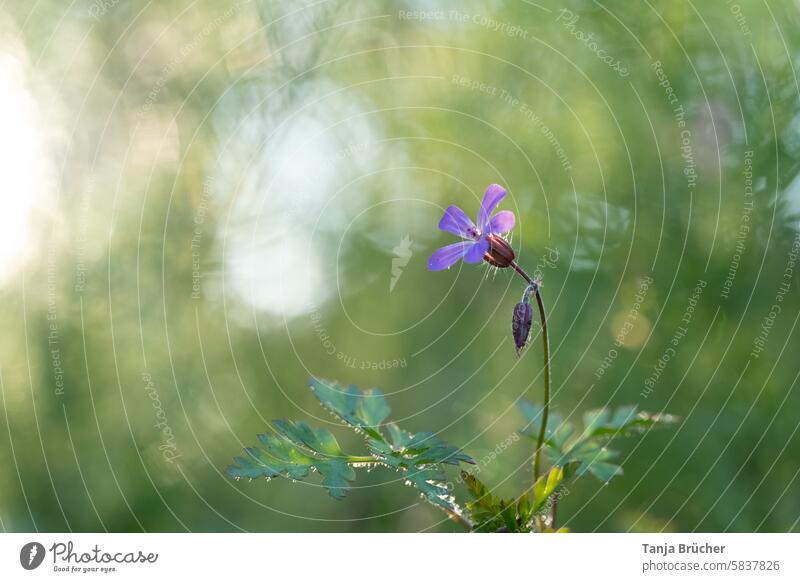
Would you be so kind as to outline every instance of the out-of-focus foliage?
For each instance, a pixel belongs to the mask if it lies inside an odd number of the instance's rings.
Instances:
[[[333,497],[340,498],[344,496],[349,485],[356,477],[355,472],[342,454],[341,448],[332,433],[324,429],[313,429],[303,422],[275,420],[270,424],[277,434],[262,434],[258,437],[263,446],[245,448],[248,457],[236,457],[236,465],[228,468],[227,473],[236,478],[244,477],[251,479],[262,477],[270,479],[276,476],[283,476],[296,480],[304,478],[312,471],[317,471],[323,476],[322,483]]]

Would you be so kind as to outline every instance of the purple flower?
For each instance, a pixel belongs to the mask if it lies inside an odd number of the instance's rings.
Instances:
[[[445,211],[439,223],[439,229],[455,234],[466,240],[446,246],[434,252],[428,260],[428,270],[435,271],[447,269],[462,258],[467,263],[478,263],[485,260],[496,266],[503,267],[508,266],[514,257],[513,252],[504,240],[498,236],[508,232],[514,227],[515,217],[512,211],[502,211],[492,216],[494,210],[505,196],[507,192],[504,188],[496,184],[491,184],[486,191],[477,218],[477,225],[457,206],[451,205]]]

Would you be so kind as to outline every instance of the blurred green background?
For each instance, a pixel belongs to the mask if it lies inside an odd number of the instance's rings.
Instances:
[[[513,243],[522,264],[541,273],[550,316],[556,409],[574,418],[592,407],[631,404],[684,417],[678,428],[616,443],[625,474],[603,487],[586,478],[572,484],[560,507],[560,520],[575,531],[787,531],[800,529],[797,236],[800,205],[800,19],[794,1],[417,1],[48,1],[4,3],[0,9],[0,162],[3,185],[0,204],[0,371],[4,415],[0,415],[0,523],[5,531],[456,531],[457,527],[382,470],[361,474],[347,499],[334,502],[312,477],[307,483],[233,481],[223,470],[272,418],[290,417],[331,427],[354,454],[360,442],[319,408],[305,382],[311,374],[386,391],[396,420],[411,431],[432,430],[482,460],[522,424],[517,399],[541,399],[540,344],[536,342],[517,360],[510,334],[510,312],[524,288],[509,272],[467,265],[432,274],[425,269],[430,252],[455,240],[436,228],[443,208],[454,202],[474,216],[486,185],[498,181],[510,190],[501,207],[517,214]],[[499,493],[510,496],[530,482],[531,443],[521,439],[481,467],[481,477]]]

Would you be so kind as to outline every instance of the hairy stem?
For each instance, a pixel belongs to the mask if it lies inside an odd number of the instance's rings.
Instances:
[[[533,461],[534,484],[540,475],[540,461],[541,451],[544,441],[549,414],[550,394],[550,362],[549,341],[546,314],[540,291],[539,281],[535,281],[514,261],[512,261],[510,266],[532,286],[536,300],[540,318],[542,333],[544,368],[544,397],[542,418]]]
[[[551,502],[551,514],[550,527],[554,530],[558,530],[556,522],[557,518],[558,496],[553,494]]]
[[[470,532],[474,529],[475,525],[468,520],[464,515],[457,511],[452,510],[444,507],[441,507],[450,518],[468,531]]]

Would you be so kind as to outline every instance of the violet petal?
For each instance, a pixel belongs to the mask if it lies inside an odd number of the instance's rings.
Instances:
[[[428,260],[428,270],[433,271],[437,271],[447,269],[464,256],[471,248],[475,243],[469,241],[452,244],[439,249],[432,254]]]
[[[471,219],[457,206],[451,205],[445,211],[439,223],[439,228],[443,230],[464,238],[471,239],[470,231],[476,227]]]
[[[469,263],[480,263],[483,259],[485,254],[489,248],[489,240],[485,237],[481,237],[477,242],[471,243],[471,247],[464,256],[464,262]]]
[[[489,233],[500,234],[504,234],[510,231],[515,226],[515,215],[510,211],[501,211],[491,218],[488,224],[487,234]]]
[[[478,220],[478,224],[481,231],[484,231],[489,222],[489,218],[496,207],[505,196],[507,192],[503,187],[497,184],[492,184],[487,188],[479,211]]]

